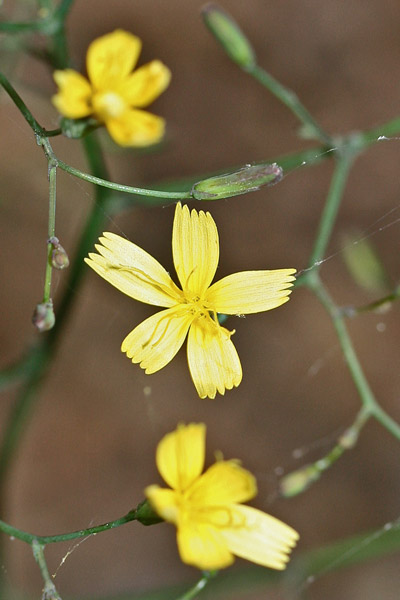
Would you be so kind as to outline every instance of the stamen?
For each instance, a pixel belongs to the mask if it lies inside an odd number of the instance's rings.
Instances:
[[[148,340],[142,344],[142,349],[146,348],[150,343],[152,348],[153,348],[162,341],[166,334],[168,329],[168,326],[172,319],[182,316],[182,314],[177,314],[180,312],[184,314],[187,311],[182,311],[180,306],[177,310],[169,312],[161,317]],[[155,341],[154,339],[160,326],[167,318],[168,323],[164,328],[157,339]]]
[[[185,295],[190,293],[189,286],[188,288],[189,281],[195,271],[198,267],[196,266],[194,266],[192,270],[189,274],[186,280],[184,287],[184,291]]]
[[[173,299],[178,303],[182,302],[181,297],[182,296],[177,294],[177,290],[179,293],[180,291],[166,285],[156,280],[151,277],[145,272],[135,267],[128,266],[120,264],[118,265],[109,263],[108,267],[111,269],[114,269],[123,271],[134,278],[136,278],[140,281],[151,285],[155,288],[163,292],[167,295]],[[171,282],[173,284],[172,279]]]

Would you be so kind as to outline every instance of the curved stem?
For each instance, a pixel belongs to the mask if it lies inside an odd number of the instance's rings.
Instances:
[[[144,196],[163,198],[174,200],[181,199],[190,199],[191,195],[190,192],[168,192],[157,190],[139,188],[116,183],[88,174],[68,165],[62,161],[58,160],[58,165],[60,168],[72,175],[96,185],[117,191]]]
[[[5,522],[0,520],[0,531],[9,536],[30,544],[34,543],[35,541],[41,545],[68,541],[84,537],[95,534],[118,527],[132,521],[136,520],[136,509],[129,512],[124,516],[115,520],[96,526],[67,533],[48,536],[40,536],[24,531],[12,526]]]
[[[196,584],[183,594],[179,596],[178,600],[191,600],[197,596],[206,586],[209,582],[217,573],[217,571],[211,571],[209,572],[204,572],[200,580]]]

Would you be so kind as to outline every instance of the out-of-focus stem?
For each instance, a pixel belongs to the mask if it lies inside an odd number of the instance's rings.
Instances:
[[[333,145],[332,139],[319,125],[300,101],[295,93],[284,86],[270,74],[256,63],[245,70],[267,89],[290,110],[311,133],[311,135],[328,147]]]

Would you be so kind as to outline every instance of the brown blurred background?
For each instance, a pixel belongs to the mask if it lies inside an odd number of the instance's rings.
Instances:
[[[292,524],[302,535],[297,553],[383,525],[399,516],[400,479],[398,465],[399,443],[374,421],[367,425],[356,448],[347,454],[306,493],[288,501],[276,499],[277,477],[327,453],[339,433],[352,422],[360,402],[342,358],[332,324],[316,300],[303,288],[294,293],[290,303],[274,311],[229,322],[245,373],[240,387],[213,401],[197,399],[189,374],[184,350],[161,372],[148,377],[119,351],[122,338],[155,309],[130,300],[92,273],[87,272],[57,355],[25,435],[10,478],[6,520],[20,528],[40,534],[53,534],[84,528],[121,516],[143,499],[143,487],[159,480],[154,461],[155,444],[180,421],[203,421],[207,424],[209,461],[217,448],[227,457],[238,457],[259,479],[259,495],[254,504]],[[143,39],[141,64],[158,57],[173,70],[172,85],[151,109],[168,120],[166,147],[158,154],[137,156],[106,143],[107,162],[114,181],[135,185],[188,176],[270,158],[313,145],[299,138],[297,120],[259,85],[231,63],[202,24],[199,0],[77,0],[68,21],[71,54],[76,67],[83,70],[86,48],[92,39],[121,26]],[[296,92],[322,127],[333,133],[372,128],[400,114],[400,3],[396,0],[370,0],[362,2],[307,0],[227,0],[224,5],[235,17],[254,44],[260,64]],[[47,195],[46,164],[27,125],[11,102],[2,94],[1,119],[1,306],[0,337],[1,366],[16,360],[37,335],[30,323],[31,313],[42,294],[47,232]],[[305,269],[332,172],[331,161],[312,167],[290,172],[278,186],[249,195],[205,205],[220,227],[221,255],[218,277],[244,269],[291,267]],[[45,554],[62,598],[103,597],[196,580],[199,573],[179,562],[172,525],[147,528],[132,524],[85,540],[59,565],[74,543],[49,546]],[[399,181],[400,141],[377,142],[353,167],[322,275],[338,304],[362,304],[376,297],[357,288],[343,265],[343,235],[355,230],[374,234],[371,239],[395,284],[399,277]],[[396,306],[388,314],[367,314],[349,323],[355,345],[376,396],[392,416],[400,421],[398,350],[400,328]],[[398,557],[391,557],[321,577],[303,592],[311,600],[398,598]],[[108,221],[105,229],[124,234],[151,253],[173,273],[171,250],[172,205],[159,208],[133,208]],[[49,129],[57,126],[58,116],[48,101],[55,88],[46,67],[32,58],[15,57],[7,50],[3,58],[13,83],[40,122]],[[92,187],[61,172],[58,177],[57,235],[71,256],[92,200]],[[27,544],[9,541],[3,571],[11,586],[10,599],[39,598],[42,581]],[[56,155],[73,165],[87,170],[77,141],[54,139]],[[15,399],[15,389],[4,393],[0,413],[3,424]],[[22,2],[4,1],[3,14],[23,15]],[[66,278],[65,273],[54,274],[55,309]],[[284,590],[254,594],[252,598],[285,598]]]

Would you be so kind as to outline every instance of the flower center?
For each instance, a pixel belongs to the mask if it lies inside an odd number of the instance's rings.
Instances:
[[[199,296],[185,289],[184,294],[184,302],[188,305],[188,309],[194,317],[199,318],[208,318],[214,320],[211,315],[214,314],[216,320],[216,314],[212,307]]]
[[[98,118],[105,121],[111,118],[118,118],[126,109],[126,103],[121,95],[111,91],[106,92],[101,92],[94,95],[93,100],[93,109]]]

